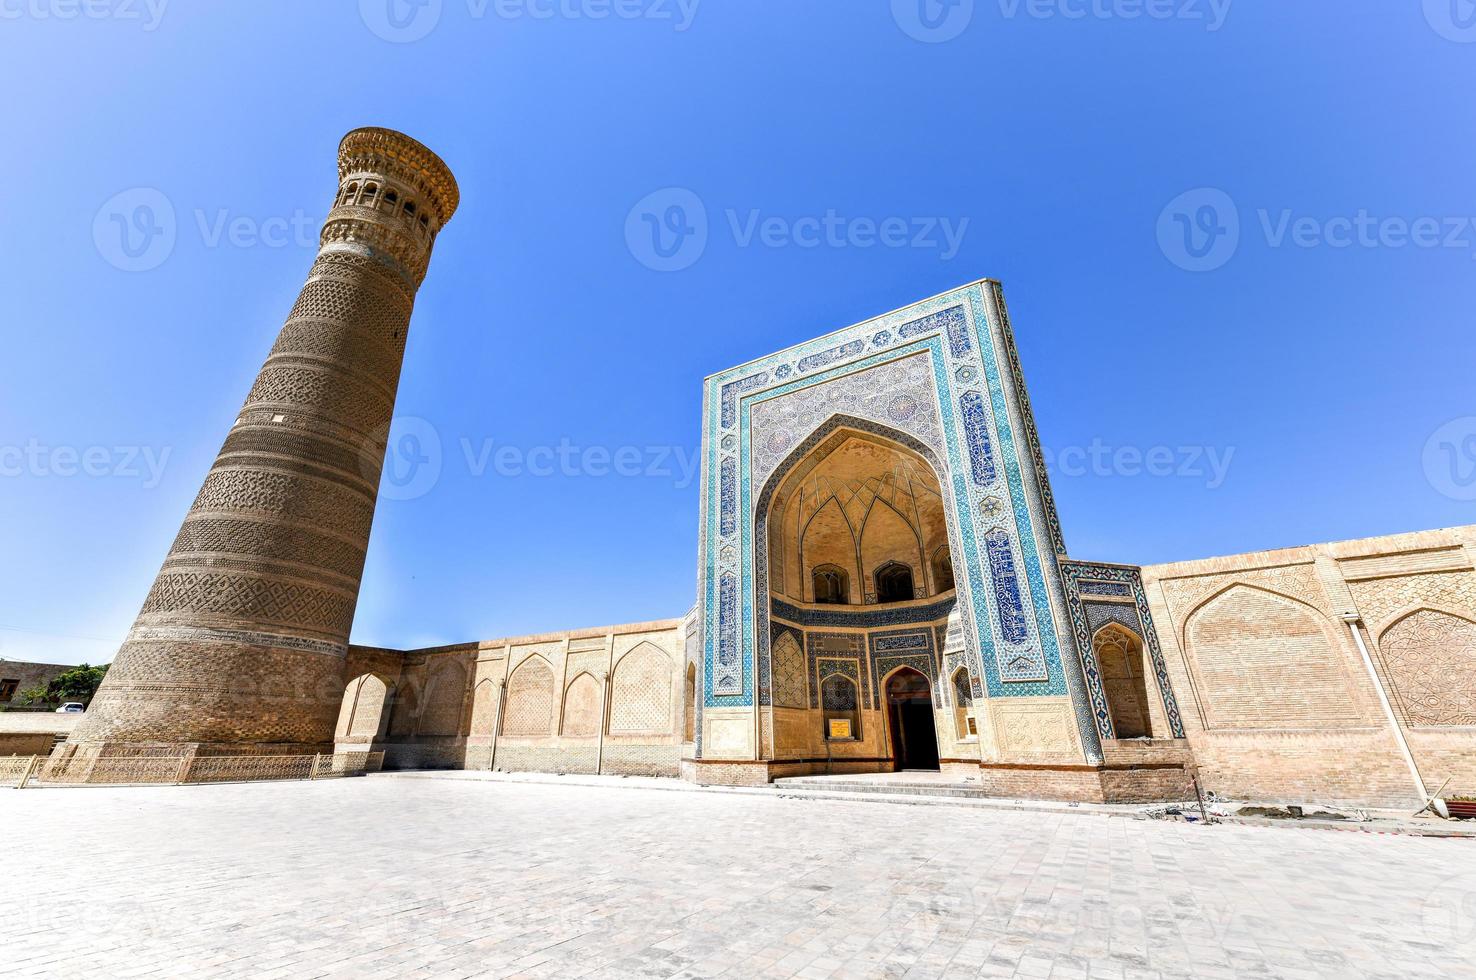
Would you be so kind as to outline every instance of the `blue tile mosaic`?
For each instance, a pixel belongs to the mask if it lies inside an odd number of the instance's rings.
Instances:
[[[1066,603],[1098,732],[1103,739],[1115,738],[1110,712],[1092,642],[1096,629],[1106,622],[1115,622],[1128,628],[1142,639],[1155,674],[1172,738],[1185,738],[1182,718],[1171,685],[1142,584],[1140,571],[1136,567],[1065,561],[1060,566],[1065,592]],[[1129,590],[1133,601],[1131,606],[1123,603],[1092,602],[1082,594],[1086,589],[1097,590],[1104,584],[1121,584]]]
[[[960,405],[969,451],[971,473],[976,486],[986,487],[994,483],[997,478],[997,472],[993,459],[988,432],[988,424],[982,394],[977,391],[965,391],[960,398]]]
[[[737,490],[736,483],[736,460],[732,457],[723,457],[720,469],[720,534],[724,537],[731,535],[735,529],[736,523]]]
[[[798,371],[805,372],[829,365],[841,359],[859,354],[865,349],[864,341],[857,340],[822,352],[804,357],[799,360],[797,366]]]
[[[750,458],[761,452],[782,452],[814,426],[751,428],[749,407],[782,397],[804,385],[834,382],[916,349],[926,354],[931,364],[930,411],[911,413],[914,402],[902,401],[897,412],[882,412],[887,421],[899,425],[898,416],[941,422],[941,434],[927,437],[928,457],[944,486],[949,535],[960,567],[959,597],[969,650],[980,659],[989,696],[1024,696],[1067,693],[1038,546],[1032,511],[1047,481],[1024,482],[1001,383],[1012,384],[1012,393],[1024,392],[1016,376],[1001,377],[984,308],[987,287],[976,284],[840,332],[712,377],[703,404],[717,406],[704,423],[704,508],[701,599],[706,655],[710,664],[718,655],[723,633],[717,615],[723,576],[737,574],[737,645],[742,677],[738,693],[726,682],[719,702],[717,680],[704,693],[704,704],[751,704],[754,698],[755,646],[768,655],[767,567],[762,539],[755,540],[756,517]],[[977,497],[968,489],[974,453],[958,423],[959,393],[952,385],[973,385],[981,377],[989,394],[975,393],[994,479],[1009,490],[1008,506],[993,518],[1013,540],[1013,558],[1024,563],[1023,571],[1017,567],[1014,589],[1029,638],[1026,644],[1040,670],[1031,678],[1004,667],[1006,645],[1000,618],[983,540],[975,535]],[[721,480],[717,433],[738,424],[735,557],[707,544],[717,537],[721,515]],[[860,358],[867,339],[876,343],[883,333],[891,333],[895,347]],[[797,362],[810,374],[790,383],[781,369]],[[1039,467],[1031,421],[1024,442],[1035,467]],[[1048,496],[1043,519],[1048,530],[1058,526]],[[1006,343],[1002,349],[1013,367],[1014,354]]]

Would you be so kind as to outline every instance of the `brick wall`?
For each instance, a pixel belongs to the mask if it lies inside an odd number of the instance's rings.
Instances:
[[[1146,567],[1143,578],[1203,786],[1235,798],[1403,806],[1417,799],[1417,787],[1400,750],[1398,735],[1404,736],[1426,787],[1432,793],[1449,777],[1445,795],[1476,792],[1476,561],[1476,527],[1469,526]],[[1347,621],[1354,619],[1375,671],[1372,677]],[[1378,695],[1386,692],[1396,719],[1392,725]]]

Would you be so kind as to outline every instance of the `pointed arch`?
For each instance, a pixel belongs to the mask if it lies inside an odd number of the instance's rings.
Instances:
[[[508,736],[545,736],[551,734],[553,708],[555,703],[553,670],[548,661],[538,654],[532,654],[519,663],[508,679],[504,719],[502,725],[502,734]]]
[[[561,735],[573,737],[592,737],[598,735],[603,711],[602,685],[588,670],[580,671],[566,687],[564,696]]]
[[[800,643],[792,631],[786,629],[773,646],[772,661],[772,702],[775,707],[804,708],[808,705],[807,676],[805,655]]]
[[[650,641],[642,641],[624,654],[615,665],[612,675],[609,729],[611,733],[670,732],[673,670],[671,656]]]
[[[1180,632],[1181,641],[1187,636],[1188,625],[1195,615],[1206,606],[1230,591],[1239,588],[1262,593],[1300,606],[1311,616],[1324,624],[1331,625],[1331,621],[1323,611],[1300,597],[1257,583],[1236,578],[1197,600],[1186,612],[1180,621],[1184,624]]]
[[[924,582],[924,545],[917,529],[890,503],[877,496],[868,508],[859,539],[861,568],[873,571],[872,591],[876,593],[880,602],[881,588],[874,576],[879,569],[889,563],[901,564],[908,568],[910,581],[905,599],[912,600],[917,583]],[[905,539],[910,546],[904,547],[895,539]]]
[[[453,736],[460,733],[461,719],[467,693],[467,672],[460,659],[448,658],[433,667],[426,687],[425,700],[418,733],[427,736]]]
[[[819,696],[823,725],[822,734],[826,740],[855,741],[860,739],[860,690],[857,680],[837,671],[825,677],[820,684]]]
[[[1109,622],[1100,627],[1092,637],[1093,653],[1096,657],[1115,737],[1119,739],[1152,737],[1152,727],[1142,638],[1135,632],[1116,622]]]
[[[1235,729],[1255,728],[1310,729],[1345,727],[1361,723],[1369,706],[1351,673],[1348,652],[1326,616],[1303,600],[1250,583],[1236,582],[1218,590],[1194,607],[1183,623],[1183,648],[1191,667],[1208,727]]]
[[[946,541],[935,549],[930,558],[930,572],[932,576],[932,591],[936,594],[954,590],[956,586],[956,580],[953,565],[950,545]]]
[[[497,703],[499,690],[491,679],[487,678],[477,683],[473,690],[470,729],[470,734],[474,736],[489,736],[493,733],[496,722]]]
[[[697,671],[695,662],[688,662],[685,673],[684,688],[684,718],[683,741],[690,743],[695,742],[697,705]]]
[[[1409,725],[1435,727],[1476,725],[1476,623],[1464,614],[1420,605],[1398,615],[1378,634],[1378,648],[1396,701]]]
[[[798,539],[798,551],[801,568],[810,568],[812,575],[815,568],[829,565],[839,568],[846,573],[850,582],[856,582],[859,569],[857,562],[858,540],[856,532],[838,499],[833,494],[817,508],[804,523]],[[811,595],[806,597],[813,601],[813,582]]]
[[[950,696],[953,703],[956,736],[960,741],[977,737],[977,723],[973,717],[973,699],[972,679],[967,666],[959,665],[950,676]]]
[[[389,713],[386,709],[390,703],[391,682],[378,672],[370,671],[353,678],[346,687],[342,701],[338,723],[335,730],[337,738],[367,741],[384,734]]]

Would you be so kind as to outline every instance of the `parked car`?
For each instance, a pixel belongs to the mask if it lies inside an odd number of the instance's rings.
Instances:
[[[84,711],[85,707],[82,703],[74,702],[66,702],[56,709],[56,713],[80,713]]]

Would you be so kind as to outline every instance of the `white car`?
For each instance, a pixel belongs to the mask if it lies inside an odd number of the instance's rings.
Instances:
[[[56,709],[56,713],[79,713],[84,712],[85,707],[82,703],[74,702],[69,702],[63,704]]]

